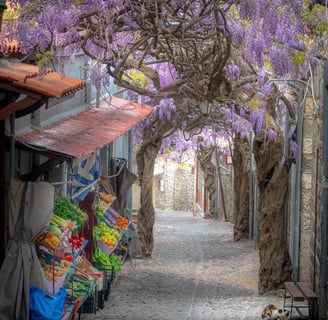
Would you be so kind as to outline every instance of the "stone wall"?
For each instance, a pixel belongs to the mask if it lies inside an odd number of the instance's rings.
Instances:
[[[193,165],[180,164],[173,162],[166,162],[158,165],[157,172],[154,177],[153,203],[154,203],[156,209],[178,211],[189,211],[202,216],[204,215],[203,208],[195,204],[195,185],[196,179]],[[221,221],[228,221],[232,222],[234,201],[233,182],[232,172],[233,172],[232,166],[227,166],[227,170],[221,170],[222,186],[222,194],[218,183],[218,191],[217,195],[218,199],[218,210],[216,218]]]
[[[322,174],[322,120],[323,112],[322,108],[323,94],[323,74],[317,74],[317,80],[314,86],[315,91],[314,95],[321,107],[317,110],[313,108],[312,113],[312,126],[308,128],[309,134],[312,133],[312,162],[309,158],[310,163],[308,165],[310,168],[312,175],[310,199],[309,207],[310,206],[309,214],[311,218],[309,222],[309,226],[311,234],[310,241],[310,255],[311,259],[310,263],[311,271],[311,283],[318,293],[320,273],[320,265],[321,231],[321,210]]]
[[[188,211],[193,212],[194,198],[194,181],[193,166],[180,164],[170,161],[172,162],[162,163],[162,169],[160,173],[155,175],[154,180],[154,185],[153,196],[155,208],[160,210],[183,211]]]
[[[320,260],[321,236],[321,210],[322,174],[322,102],[323,80],[322,74],[317,74],[313,88],[314,90],[313,95],[308,90],[308,95],[305,100],[303,118],[303,124],[302,133],[303,137],[302,146],[300,150],[302,156],[300,193],[299,248],[295,247],[296,244],[290,246],[290,253],[294,258],[298,259],[298,269],[294,271],[297,276],[299,281],[304,281],[314,288],[317,294],[319,294]],[[292,242],[292,238],[297,232],[298,225],[290,218],[288,234],[290,245]],[[290,202],[290,217],[294,215],[293,206]],[[317,102],[321,107],[317,108],[313,101],[313,96],[315,97]],[[299,256],[295,257],[296,250],[299,250]],[[291,189],[295,186],[291,185]]]
[[[291,171],[291,180],[289,188],[289,213],[288,236],[289,250],[293,266],[292,279],[306,282],[315,288],[318,288],[320,252],[320,226],[321,202],[320,198],[321,190],[321,172],[322,168],[321,159],[322,139],[320,119],[322,118],[321,111],[315,107],[311,93],[307,90],[307,96],[304,101],[304,109],[302,115],[298,109],[298,117],[302,117],[302,125],[296,129],[302,130],[302,139],[299,151],[301,155],[301,159],[300,163],[294,164]],[[321,98],[319,89],[323,87],[319,76],[314,88],[318,91],[313,94],[319,102]],[[297,182],[297,165],[301,164],[300,193],[298,197]]]
[[[173,161],[157,159],[155,165],[153,181],[153,202],[155,209],[163,210],[191,212],[195,214],[203,215],[203,208],[196,205],[195,192],[196,177],[194,163],[189,160],[182,163],[178,163]],[[221,168],[222,183],[223,189],[221,195],[220,186],[217,179],[218,187],[217,195],[219,200],[218,207],[218,212],[216,218],[221,221],[226,221],[233,222],[234,197],[233,184],[233,166],[225,164],[225,168]],[[133,204],[132,204],[135,217],[140,207],[140,188],[137,182],[133,185]],[[135,161],[133,164],[133,171],[137,173],[137,167]],[[224,202],[227,220],[224,214],[222,197],[224,197]]]
[[[312,170],[312,174],[310,202],[310,213],[311,217],[310,224],[311,235],[310,242],[311,271],[312,271],[311,279],[311,283],[315,289],[319,287],[319,277],[320,259],[321,225],[321,201],[322,179],[322,161],[321,163],[322,156],[321,141],[320,126],[317,118],[314,122],[313,131],[314,138],[313,141],[313,157],[312,164],[309,164]]]
[[[303,143],[301,153],[302,151],[302,166],[301,189],[301,201],[300,206],[301,210],[300,223],[300,247],[299,270],[299,280],[312,284],[314,250],[315,242],[315,226],[316,217],[315,215],[316,211],[313,205],[312,198],[316,197],[313,183],[316,179],[318,172],[316,157],[316,149],[315,130],[316,126],[315,124],[313,104],[311,97],[308,97],[304,107],[303,130]]]
[[[177,211],[194,212],[194,193],[195,179],[192,165],[188,164],[179,164],[172,161],[158,161],[155,168],[153,183],[153,202],[155,209],[164,210]],[[140,187],[136,182],[133,186],[133,211],[135,215],[140,207]],[[135,172],[137,171],[136,165],[134,166]]]

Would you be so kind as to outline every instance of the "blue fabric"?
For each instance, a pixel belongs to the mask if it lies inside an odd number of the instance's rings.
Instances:
[[[77,171],[74,175],[73,188],[73,197],[75,193],[77,193],[86,188],[83,192],[74,198],[79,202],[84,200],[84,199],[90,191],[90,188],[87,188],[88,186],[92,186],[94,181],[100,178],[101,172],[101,162],[100,153],[98,152],[91,155],[86,159],[81,162],[80,163],[77,169]]]
[[[58,294],[48,292],[41,289],[32,285],[31,284],[30,289],[29,314],[30,320],[61,320],[64,309],[66,294],[65,288],[61,288]]]

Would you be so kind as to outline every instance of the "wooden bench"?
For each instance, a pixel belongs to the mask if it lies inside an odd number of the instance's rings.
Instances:
[[[301,308],[308,308],[308,319],[315,320],[314,315],[314,309],[316,301],[317,301],[318,297],[308,285],[304,282],[285,282],[284,309],[290,307],[290,319],[292,319],[292,314],[294,307],[298,312],[301,316],[302,314],[300,311]],[[290,304],[286,304],[288,299],[290,299]],[[302,304],[299,302],[303,302]]]

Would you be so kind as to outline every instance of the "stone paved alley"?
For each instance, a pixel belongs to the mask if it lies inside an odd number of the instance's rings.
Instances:
[[[257,292],[258,270],[258,253],[252,241],[245,241],[234,243],[232,239],[232,224],[194,217],[191,213],[171,212],[157,212],[154,233],[155,239],[153,257],[145,260],[139,259],[132,261],[128,260],[124,265],[110,294],[109,301],[105,302],[105,308],[94,315],[83,314],[82,319],[97,320],[200,320],[223,320],[261,319],[261,311],[269,302],[282,307],[283,298],[276,295],[270,295],[259,296]]]

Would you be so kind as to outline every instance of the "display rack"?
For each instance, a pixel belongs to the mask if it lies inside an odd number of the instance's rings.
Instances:
[[[120,235],[115,244],[113,247],[110,247],[105,243],[101,240],[97,240],[97,246],[101,248],[109,255],[113,254],[113,253],[117,248],[122,239],[125,235],[131,223],[131,221],[129,221],[129,222],[125,228],[125,229],[120,232]],[[107,227],[114,228],[116,224],[117,226],[118,220],[120,216],[116,211],[109,206],[105,212],[103,218],[100,220],[104,222],[109,226]]]

